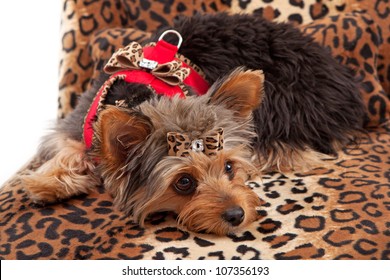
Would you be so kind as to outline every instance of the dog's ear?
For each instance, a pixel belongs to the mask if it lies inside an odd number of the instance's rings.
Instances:
[[[245,118],[250,116],[253,110],[259,106],[262,100],[264,92],[264,73],[260,70],[253,71],[249,70],[245,70],[242,68],[238,68],[229,75],[216,82],[209,91],[210,97],[210,103],[213,104],[222,105],[231,110],[234,111],[236,116],[243,117]]]
[[[100,151],[101,155],[106,161],[110,161],[114,165],[120,165],[124,163],[126,159],[126,157],[133,153],[148,136],[151,132],[153,127],[149,119],[145,116],[138,112],[134,111],[129,112],[113,106],[109,106],[107,109],[103,110],[98,119],[95,129],[98,133],[98,137],[100,141]]]

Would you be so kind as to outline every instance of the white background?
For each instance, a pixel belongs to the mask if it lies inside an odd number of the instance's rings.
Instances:
[[[19,261],[15,260],[7,260],[2,263],[1,275],[4,280],[22,279],[35,280],[54,280],[84,279],[105,280],[149,280],[163,279],[172,280],[196,280],[201,279],[226,280],[230,279],[239,280],[269,280],[292,279],[308,280],[351,279],[357,280],[378,279],[386,279],[390,273],[390,267],[387,260],[356,260],[352,261],[330,260],[280,260],[276,261],[268,260],[243,260],[239,261],[231,260],[208,260],[204,261],[172,260],[159,261],[151,260],[121,260],[117,261],[103,260],[94,261],[86,260],[82,261],[40,260]],[[145,271],[171,270],[174,274],[158,276],[158,272],[153,276],[138,272],[135,276],[124,275],[128,268],[136,270],[141,269]],[[246,275],[234,269],[230,270],[231,267],[244,270],[245,273],[248,268],[253,269],[268,267],[268,274]],[[204,270],[207,275],[195,275],[198,270]],[[184,275],[176,275],[179,268]],[[218,269],[225,272],[218,274]],[[231,271],[229,274],[225,273]]]
[[[39,139],[45,134],[56,119],[57,113],[59,53],[60,49],[60,17],[62,6],[62,0],[17,0],[15,1],[1,1],[0,6],[0,129],[0,186],[8,179],[33,156],[39,143]]]

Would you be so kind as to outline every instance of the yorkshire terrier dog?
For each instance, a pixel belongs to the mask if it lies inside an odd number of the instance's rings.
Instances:
[[[288,24],[277,24],[251,15],[228,15],[223,13],[214,15],[197,15],[190,18],[180,17],[171,30],[162,30],[143,46],[135,42],[116,52],[105,67],[104,83],[99,83],[83,94],[76,109],[57,124],[54,131],[44,139],[38,153],[45,162],[39,169],[23,177],[24,187],[35,202],[51,203],[88,192],[97,185],[103,183],[108,192],[113,196],[115,205],[142,225],[150,213],[162,211],[177,212],[179,222],[190,230],[221,234],[230,233],[256,220],[260,199],[245,183],[250,176],[262,170],[282,170],[303,168],[305,162],[315,161],[320,154],[336,154],[338,149],[354,140],[362,129],[365,112],[357,80],[350,70],[337,63],[326,50]]]

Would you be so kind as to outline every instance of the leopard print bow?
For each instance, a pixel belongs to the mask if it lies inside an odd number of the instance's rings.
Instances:
[[[223,128],[218,128],[217,130],[209,135],[199,139],[191,140],[187,134],[183,134],[175,132],[167,132],[168,152],[168,156],[175,156],[184,157],[189,155],[189,151],[202,152],[209,156],[216,155],[217,152],[223,149]]]
[[[185,78],[189,76],[190,72],[190,69],[183,67],[181,61],[174,60],[170,62],[162,64],[159,64],[155,61],[149,60],[144,57],[143,49],[141,45],[137,42],[133,42],[124,48],[121,48],[114,53],[104,68],[104,71],[109,74],[112,74],[119,71],[124,70],[139,70],[146,69],[150,71],[153,75],[166,83],[173,86],[178,85],[183,82]]]

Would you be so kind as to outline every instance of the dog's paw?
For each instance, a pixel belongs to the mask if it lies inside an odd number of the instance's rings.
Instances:
[[[41,176],[31,175],[26,175],[21,178],[22,185],[28,196],[34,203],[43,205],[41,204],[53,203],[57,202],[61,199],[55,189],[61,186],[55,186],[59,183],[55,179],[43,178]]]

